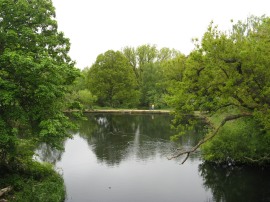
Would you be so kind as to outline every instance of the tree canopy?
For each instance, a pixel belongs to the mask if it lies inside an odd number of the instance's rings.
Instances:
[[[68,136],[66,130],[70,125],[68,119],[63,113],[63,102],[65,93],[68,85],[70,85],[78,74],[78,72],[74,67],[74,63],[68,55],[70,44],[68,39],[64,37],[64,33],[57,31],[57,23],[55,19],[55,11],[53,6],[51,0],[0,0],[0,165],[11,166],[12,162],[18,162],[25,152],[29,152],[28,146],[41,142],[45,142],[57,147],[62,140]]]
[[[152,104],[154,104],[159,107],[163,107],[166,106],[166,101],[165,103],[163,94],[166,94],[166,90],[164,87],[163,82],[168,79],[164,75],[164,69],[162,63],[167,62],[176,58],[182,54],[174,49],[164,48],[158,49],[156,45],[145,44],[137,47],[138,48],[128,47],[124,47],[122,51],[125,56],[128,60],[131,66],[136,77],[136,80],[138,84],[140,93],[140,104],[139,102],[140,107],[147,107]]]
[[[173,105],[176,109],[176,114],[179,124],[184,118],[183,114],[192,114],[196,111],[204,112],[209,115],[221,114],[226,115],[220,123],[212,124],[213,129],[209,135],[190,151],[194,151],[202,144],[208,142],[204,150],[206,159],[226,161],[227,158],[243,162],[261,162],[270,160],[269,154],[270,136],[269,130],[270,124],[270,73],[269,69],[270,63],[270,34],[270,19],[265,17],[258,18],[252,16],[245,22],[239,22],[234,24],[230,32],[223,32],[211,23],[201,41],[196,43],[196,49],[189,56],[187,60],[183,81],[178,83],[177,90],[173,90],[170,100]],[[238,123],[238,125],[230,125],[231,131],[223,127],[227,121],[232,121],[231,124]],[[228,134],[230,138],[223,138],[227,135],[216,137],[211,141],[208,141],[216,135],[221,133]],[[240,147],[242,140],[249,140],[248,144]],[[189,155],[189,151],[179,152],[177,156],[184,153]],[[237,135],[232,135],[236,132],[232,130],[233,127],[237,128]],[[249,126],[254,126],[252,133]],[[225,139],[231,143],[225,144]],[[251,151],[255,149],[257,152]]]
[[[137,89],[137,84],[133,73],[129,63],[125,56],[119,51],[114,51],[110,50],[102,54],[97,57],[96,61],[93,65],[88,72],[88,77],[89,87],[92,93],[97,96],[98,102],[100,106],[121,107],[133,107],[137,105],[139,100],[139,92]]]
[[[90,68],[83,71],[82,74],[86,75],[85,86],[81,86],[81,90],[86,89],[98,98],[96,103],[98,106],[121,107],[134,107],[147,108],[153,104],[159,108],[168,106],[167,105],[164,98],[167,93],[166,89],[170,82],[168,81],[170,78],[163,75],[168,75],[164,69],[169,68],[175,69],[174,67],[166,65],[170,60],[174,60],[179,57],[184,57],[184,55],[174,49],[164,48],[159,49],[154,45],[145,44],[135,48],[131,47],[125,47],[120,51],[114,51],[110,50],[98,56],[95,63]]]

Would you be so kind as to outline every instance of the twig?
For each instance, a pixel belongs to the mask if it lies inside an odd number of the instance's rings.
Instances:
[[[269,155],[265,156],[264,156],[258,159],[253,159],[249,157],[243,157],[246,159],[252,162],[258,162],[269,161],[270,160]]]

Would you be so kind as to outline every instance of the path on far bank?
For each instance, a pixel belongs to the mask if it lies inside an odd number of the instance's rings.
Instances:
[[[129,109],[96,109],[92,110],[85,110],[85,113],[116,113],[133,114],[169,114],[173,111],[169,110],[145,110]]]

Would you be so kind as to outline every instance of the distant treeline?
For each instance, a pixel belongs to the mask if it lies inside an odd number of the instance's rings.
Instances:
[[[68,100],[77,100],[87,108],[95,106],[103,107],[122,108],[147,108],[153,105],[157,108],[164,108],[168,107],[166,100],[166,96],[170,95],[170,89],[175,87],[176,83],[182,81],[185,64],[187,58],[185,55],[174,49],[164,48],[159,49],[154,45],[147,44],[136,48],[130,47],[126,47],[119,51],[108,50],[108,51],[98,56],[94,64],[89,68],[84,69],[81,73],[81,77],[77,78],[75,84],[72,88],[72,93],[68,96]]]

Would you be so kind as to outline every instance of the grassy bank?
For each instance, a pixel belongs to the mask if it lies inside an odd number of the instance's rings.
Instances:
[[[16,172],[3,168],[0,168],[0,189],[10,186],[12,187],[12,190],[1,197],[0,199],[5,199],[11,202],[31,202],[29,201],[38,202],[61,202],[65,200],[65,188],[63,178],[54,170],[52,165],[48,164],[40,163],[36,162],[32,162],[29,164],[24,166],[24,168],[16,171]]]

